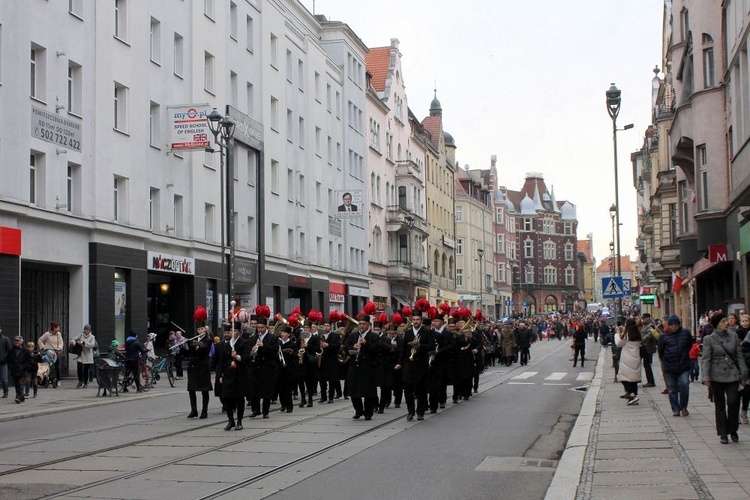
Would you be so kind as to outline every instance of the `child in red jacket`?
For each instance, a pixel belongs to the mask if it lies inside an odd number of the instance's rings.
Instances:
[[[701,346],[697,340],[698,339],[694,339],[693,344],[689,353],[690,362],[691,366],[690,373],[690,378],[691,382],[698,381],[699,377],[699,359],[701,351]]]

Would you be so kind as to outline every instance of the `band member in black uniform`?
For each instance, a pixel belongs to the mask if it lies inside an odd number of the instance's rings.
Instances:
[[[437,413],[438,408],[445,408],[445,404],[447,399],[447,387],[450,377],[449,373],[450,369],[450,359],[454,345],[453,336],[451,332],[445,329],[445,320],[443,314],[450,312],[444,308],[439,311],[435,308],[430,308],[429,313],[432,320],[431,324],[435,337],[435,349],[429,353],[428,363],[429,367],[428,389],[429,397],[429,407],[431,413]]]
[[[207,313],[203,306],[199,306],[194,313],[197,329],[197,336],[188,343],[188,349],[184,354],[188,359],[187,376],[188,374],[187,389],[189,393],[191,411],[187,418],[195,418],[199,416],[197,409],[197,391],[202,393],[202,409],[199,419],[206,419],[209,400],[209,393],[212,389],[210,361],[209,357],[213,340],[205,324]]]
[[[251,337],[257,333],[257,326],[258,316],[254,314],[250,316],[249,324],[248,328],[244,331],[242,336],[248,341]]]
[[[377,335],[371,331],[371,317],[367,314],[360,314],[359,319],[359,329],[350,333],[345,343],[351,356],[348,376],[349,388],[353,407],[355,411],[353,418],[358,419],[363,416],[367,420],[371,420],[378,401],[377,392],[377,381],[379,366],[378,355],[384,348]]]
[[[281,412],[293,413],[293,390],[297,384],[298,362],[298,343],[292,334],[293,327],[287,325],[280,333],[280,357],[281,368],[279,373],[278,382],[279,399]],[[282,362],[281,357],[284,357]]]
[[[454,340],[453,359],[454,367],[452,371],[453,381],[453,403],[458,403],[459,399],[468,400],[471,395],[471,385],[474,367],[474,356],[472,350],[472,332],[463,319],[457,322],[454,334]]]
[[[320,339],[317,333],[317,326],[313,327],[312,325],[303,327],[303,331],[300,338],[300,348],[304,349],[305,353],[302,360],[301,374],[303,378],[299,380],[305,384],[300,384],[301,396],[301,400],[300,407],[306,406],[313,407],[313,403],[314,395],[317,394],[317,389],[319,376],[318,357],[320,350]],[[305,406],[305,396],[304,391],[308,392]]]
[[[241,323],[233,322],[233,334],[229,342],[220,343],[224,358],[229,362],[225,363],[220,381],[222,385],[222,392],[225,403],[228,421],[224,430],[228,431],[234,428],[239,431],[243,429],[242,420],[244,415],[245,397],[249,390],[250,382],[249,366],[251,361],[250,348],[250,342],[242,338]],[[237,419],[235,423],[234,414],[236,409]]]
[[[383,413],[385,408],[389,407],[393,399],[395,409],[400,407],[403,391],[402,371],[394,369],[398,365],[402,347],[402,340],[398,333],[397,325],[392,322],[387,324],[385,329],[386,335],[384,341],[386,348],[384,355],[385,368],[381,390],[381,395],[378,407],[378,414]],[[394,316],[399,315],[391,321],[401,322],[400,316],[397,312]]]
[[[222,404],[222,412],[227,412],[227,406],[223,394],[222,382],[221,381],[225,365],[231,361],[225,348],[230,342],[232,338],[233,332],[230,324],[226,323],[223,326],[223,332],[224,340],[215,346],[215,351],[214,355],[211,359],[211,371],[215,373],[214,388],[214,393],[215,397],[219,398]]]
[[[412,326],[404,331],[403,344],[399,364],[396,369],[403,368],[403,384],[408,413],[407,420],[412,421],[416,412],[418,420],[422,420],[428,407],[427,392],[428,364],[429,352],[435,349],[435,340],[433,332],[427,327],[422,324],[423,317],[421,311],[415,309],[411,317]]]
[[[262,412],[263,418],[268,418],[269,414],[271,401],[278,395],[276,386],[278,374],[279,358],[279,339],[267,330],[267,318],[259,316],[257,328],[257,337],[250,342],[251,356],[255,359],[251,363],[250,399],[252,411],[250,416],[255,417]]]
[[[478,387],[480,374],[484,371],[485,343],[486,325],[478,322],[481,320],[481,315],[479,310],[477,310],[477,319],[478,325],[472,335],[472,350],[474,365],[472,381],[474,395],[478,392]]]
[[[332,332],[330,322],[324,322],[323,327],[323,332],[319,339],[320,347],[322,352],[320,360],[320,365],[319,372],[321,391],[321,402],[333,403],[335,392],[335,387],[338,383],[339,389],[339,396],[341,391],[340,386],[339,375],[338,356],[341,345],[341,341],[338,333]]]
[[[340,338],[341,346],[338,359],[339,365],[339,381],[344,380],[343,389],[343,393],[344,399],[349,400],[349,395],[348,374],[350,363],[350,357],[346,343],[349,334],[346,332],[347,322],[342,321],[337,323],[336,333],[338,333]]]

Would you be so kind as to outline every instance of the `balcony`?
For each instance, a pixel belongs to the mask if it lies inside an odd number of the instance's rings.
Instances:
[[[455,279],[447,278],[436,275],[431,275],[432,283],[436,288],[446,290],[455,290]]]
[[[422,184],[420,167],[412,160],[398,160],[396,163],[396,175],[397,185],[404,185],[397,181],[408,181],[410,185],[414,185],[415,182],[418,186]]]
[[[427,235],[427,223],[423,218],[416,214],[409,208],[405,205],[388,205],[386,216],[387,231],[392,232],[409,231],[413,229]]]
[[[430,277],[429,270],[424,267],[419,267],[409,262],[397,260],[391,260],[388,262],[387,277],[389,281],[402,281],[414,285],[425,286],[429,285]]]

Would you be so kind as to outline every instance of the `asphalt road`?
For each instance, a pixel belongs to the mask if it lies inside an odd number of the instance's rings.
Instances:
[[[223,432],[225,417],[219,413],[219,401],[212,398],[207,420],[187,420],[188,396],[183,392],[155,398],[83,409],[3,423],[0,435],[0,498],[26,499],[53,496],[100,498],[332,498],[353,498],[369,491],[380,498],[395,498],[407,492],[410,498],[504,498],[531,499],[543,498],[585,394],[574,389],[593,377],[593,361],[584,368],[571,368],[569,342],[547,341],[534,345],[529,366],[491,367],[481,378],[480,393],[458,405],[448,403],[447,408],[421,422],[405,422],[405,408],[389,409],[369,422],[351,420],[352,410],[348,401],[296,410],[293,414],[272,413],[270,419],[246,419],[243,432]],[[596,359],[599,348],[590,341],[588,359]]]

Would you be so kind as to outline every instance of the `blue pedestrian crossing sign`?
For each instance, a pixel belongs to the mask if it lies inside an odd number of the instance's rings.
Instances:
[[[628,278],[627,285],[622,277],[604,277],[602,280],[602,297],[606,299],[619,298],[624,297],[630,293],[630,281]]]

